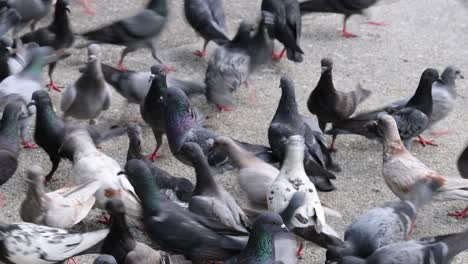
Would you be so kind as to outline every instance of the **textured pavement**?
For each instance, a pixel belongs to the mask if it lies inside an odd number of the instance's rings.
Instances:
[[[267,144],[267,129],[276,108],[280,94],[279,81],[281,75],[290,75],[296,83],[296,92],[302,113],[308,114],[305,103],[320,74],[320,59],[324,56],[331,56],[334,61],[334,81],[337,88],[343,90],[352,90],[359,81],[365,88],[372,90],[373,94],[361,107],[360,111],[376,108],[401,97],[411,95],[417,87],[421,73],[425,68],[432,67],[442,71],[449,63],[458,66],[468,75],[468,11],[460,2],[451,0],[414,0],[410,1],[382,0],[380,4],[370,9],[370,17],[374,20],[389,22],[389,26],[379,27],[367,25],[364,17],[354,16],[349,20],[349,30],[360,37],[352,39],[344,39],[339,32],[343,16],[333,15],[311,15],[304,18],[302,46],[306,54],[304,62],[300,64],[283,61],[265,66],[251,76],[250,82],[257,90],[257,102],[250,102],[248,90],[243,87],[236,92],[236,111],[221,114],[202,97],[192,101],[208,115],[207,123],[213,129],[221,133],[247,142]],[[354,218],[367,210],[397,199],[386,186],[382,179],[381,170],[381,144],[354,136],[338,138],[339,151],[334,157],[344,171],[337,174],[337,191],[320,195],[323,202],[341,212],[343,219],[327,218],[331,225],[341,234]],[[170,21],[158,41],[159,55],[165,63],[178,68],[175,76],[185,79],[203,80],[207,61],[191,55],[194,50],[201,48],[203,42],[185,22],[182,0],[168,0],[170,4]],[[459,96],[453,113],[437,127],[455,130],[454,134],[437,138],[438,147],[421,147],[417,145],[413,148],[414,155],[440,173],[450,177],[459,175],[454,162],[467,143],[468,134],[465,130],[468,119],[467,110],[467,80],[458,81]],[[20,167],[14,177],[0,188],[0,192],[7,197],[9,204],[0,210],[0,221],[11,222],[20,221],[19,210],[26,188],[24,171],[32,164],[41,164],[45,171],[51,169],[48,157],[41,149],[22,151]],[[96,0],[91,4],[98,10],[95,16],[85,15],[77,0],[73,2],[71,18],[75,32],[82,32],[133,13],[145,2],[139,0]],[[447,202],[428,205],[420,213],[414,238],[460,231],[467,227],[468,219],[456,219],[447,217],[447,212],[464,208],[467,204],[463,202]],[[226,8],[229,36],[233,36],[241,20],[254,21],[259,17],[261,0],[226,1]],[[79,76],[78,69],[85,62],[86,49],[73,50],[73,56],[58,65],[55,74],[58,84],[70,84]],[[168,145],[163,145],[162,156],[156,163],[175,175],[194,179],[193,169],[181,164],[172,157]],[[103,151],[124,166],[128,141],[124,136],[102,145]],[[128,56],[126,62],[127,68],[137,70],[148,70],[153,61],[148,51],[141,50]],[[236,181],[236,172],[216,176],[217,180],[243,204],[244,200]],[[70,178],[70,163],[62,162],[49,189],[54,190],[66,184]],[[324,263],[324,251],[307,243],[302,263]],[[122,98],[115,92],[111,109],[104,114],[106,118],[118,119],[125,109]],[[121,51],[119,47],[103,46],[103,61],[115,65]],[[93,212],[79,228],[90,230],[103,227],[95,223],[99,212]],[[151,130],[144,128],[144,150],[149,153],[155,145]],[[138,107],[130,107],[130,115],[133,120],[140,120]],[[468,263],[468,253],[459,255],[454,263]],[[61,94],[50,92],[57,110]],[[79,263],[92,263],[92,257],[78,257]],[[148,241],[140,231],[134,230],[139,241]],[[217,47],[210,44],[209,51]]]

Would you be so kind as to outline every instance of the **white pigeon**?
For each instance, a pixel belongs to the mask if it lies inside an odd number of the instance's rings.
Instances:
[[[37,166],[32,166],[27,173],[27,179],[29,186],[26,197],[21,206],[20,214],[23,221],[45,225],[50,227],[65,228],[71,228],[85,218],[93,207],[96,200],[94,196],[101,186],[100,182],[95,180],[84,184],[73,187],[60,189],[53,192],[45,193],[43,184],[44,180],[44,175],[41,167]]]
[[[15,264],[47,264],[60,263],[74,256],[82,254],[103,240],[109,234],[109,229],[105,229],[81,234],[74,232],[70,232],[66,230],[28,223],[24,223],[4,224],[0,223],[0,258]],[[98,253],[97,249],[88,253]]]
[[[133,187],[125,175],[118,175],[123,171],[120,166],[115,160],[101,152],[96,148],[89,134],[86,130],[78,130],[71,133],[62,146],[62,149],[72,150],[74,154],[73,161],[73,165],[71,171],[73,178],[75,184],[83,184],[97,179],[101,184],[101,188],[96,193],[96,208],[105,209],[107,201],[112,198],[121,200],[124,204],[127,214],[138,218],[142,216],[142,210],[141,203],[135,192]]]
[[[269,189],[268,196],[268,209],[273,212],[280,213],[286,209],[295,192],[304,192],[306,196],[304,205],[296,210],[296,218],[300,218],[295,225],[297,227],[315,226],[316,231],[320,233],[326,224],[324,212],[315,187],[306,174],[303,166],[304,152],[305,146],[303,137],[299,135],[289,137],[286,149],[286,154],[279,174]]]

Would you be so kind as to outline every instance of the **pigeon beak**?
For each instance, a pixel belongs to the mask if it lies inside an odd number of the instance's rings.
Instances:
[[[283,224],[280,226],[283,231],[288,232],[289,231],[285,224]]]
[[[90,55],[88,59],[88,62],[91,63],[96,61],[97,60],[97,56],[95,55]]]
[[[149,80],[148,78],[148,83],[152,83],[152,82],[156,76],[155,74],[151,74]]]

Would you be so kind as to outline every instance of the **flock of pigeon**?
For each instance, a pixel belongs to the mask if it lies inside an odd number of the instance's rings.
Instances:
[[[457,165],[462,177],[443,177],[410,153],[414,139],[424,145],[437,145],[421,135],[449,115],[456,99],[456,81],[464,76],[456,66],[448,66],[442,72],[429,68],[422,73],[419,84],[409,96],[377,109],[355,114],[357,107],[372,94],[360,86],[348,93],[334,87],[332,58],[321,59],[321,77],[307,100],[308,113],[300,114],[293,80],[285,75],[280,80],[281,97],[268,130],[268,146],[239,141],[205,126],[203,114],[188,98],[201,94],[221,112],[234,110],[233,93],[243,85],[248,86],[249,75],[272,60],[288,59],[300,64],[306,55],[301,47],[301,18],[310,13],[336,13],[344,15],[342,34],[346,38],[357,37],[346,28],[347,19],[376,4],[375,0],[262,0],[260,20],[255,24],[241,22],[233,39],[226,36],[223,0],[184,0],[186,20],[205,41],[203,48],[194,54],[209,59],[204,82],[183,81],[169,75],[174,68],[164,64],[157,54],[155,39],[164,29],[169,11],[167,0],[152,0],[137,14],[80,35],[86,42],[88,58],[79,78],[63,90],[52,79],[56,65],[67,59],[78,35],[70,29],[68,0],[1,0],[0,32],[0,105],[3,112],[0,125],[0,185],[6,183],[18,171],[20,151],[38,147],[46,152],[52,165],[49,172],[25,159],[27,192],[20,209],[21,223],[0,223],[0,259],[6,263],[29,264],[70,262],[76,255],[101,254],[94,263],[154,264],[159,263],[194,263],[293,264],[302,256],[304,241],[310,241],[326,251],[326,263],[413,264],[450,263],[455,256],[468,248],[468,231],[418,239],[411,239],[419,209],[435,201],[468,200],[468,147],[460,157]],[[401,201],[370,210],[359,216],[348,226],[343,239],[327,221],[327,217],[340,217],[339,208],[332,208],[322,203],[318,192],[334,192],[335,173],[341,170],[334,155],[337,137],[344,134],[353,134],[380,141],[383,146],[382,175],[387,186]],[[143,154],[142,128],[136,123],[126,122],[128,111],[124,110],[120,121],[115,123],[101,119],[104,111],[112,108],[112,88],[130,104],[139,105],[142,120],[152,129],[156,143],[154,151],[148,156]],[[193,167],[197,182],[175,176],[155,165],[165,135],[173,157],[184,164]],[[251,208],[242,208],[225,188],[215,180],[216,174],[237,169],[239,185]],[[124,57],[140,48],[148,48],[156,62],[146,73],[125,69]],[[126,134],[129,140],[126,165],[122,166],[100,148],[100,144]],[[62,160],[71,162],[72,185],[46,193],[46,186],[52,179]],[[111,227],[82,233],[70,230],[88,216],[91,210],[102,210],[102,223]],[[117,68],[101,62],[103,44],[124,46]],[[129,218],[142,224],[140,228],[158,248],[137,241],[131,231]],[[61,92],[60,115],[55,110],[50,95],[55,91]],[[53,21],[47,26],[37,29],[34,24],[53,11]],[[48,66],[49,91],[43,86],[42,69]],[[273,51],[275,39],[284,46],[280,54]],[[211,40],[219,46],[207,55],[207,45]],[[468,209],[449,214],[458,217],[468,216]],[[82,4],[88,13],[95,13],[86,0]],[[33,140],[27,138],[28,128],[33,128]],[[10,201],[0,196],[0,208]],[[328,146],[325,135],[332,135],[332,144]],[[32,31],[21,34],[29,24]],[[11,38],[4,36],[11,30]]]

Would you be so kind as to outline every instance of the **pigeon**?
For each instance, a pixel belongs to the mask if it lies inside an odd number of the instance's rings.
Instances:
[[[299,2],[296,0],[263,0],[261,5],[262,17],[266,26],[269,35],[272,39],[276,39],[285,45],[280,54],[273,53],[273,58],[277,60],[281,59],[286,54],[288,59],[295,62],[302,62],[304,53],[299,44],[301,33],[302,23]]]
[[[36,23],[47,15],[51,11],[52,7],[52,0],[8,0],[0,2],[0,7],[4,7],[9,8],[7,12],[16,11],[20,18],[19,22],[20,24],[15,29],[13,33],[14,37],[16,37],[16,35],[22,28],[28,24],[30,24],[31,30],[34,30]]]
[[[73,151],[73,164],[71,170],[74,184],[81,184],[96,180],[100,182],[101,186],[95,195],[96,199],[96,208],[105,209],[107,201],[112,198],[121,199],[125,206],[126,212],[131,216],[137,218],[142,217],[142,210],[140,200],[136,194],[133,187],[125,175],[118,174],[122,171],[120,166],[115,160],[101,152],[96,148],[88,132],[84,130],[77,130],[69,134],[68,138],[64,143],[62,147]],[[109,219],[103,219],[104,222]]]
[[[431,201],[436,190],[441,187],[440,183],[435,179],[425,178],[417,182],[408,192],[407,200],[390,203],[382,207],[375,208],[368,211],[356,218],[346,230],[344,235],[345,241],[334,245],[327,244],[327,263],[338,263],[348,256],[352,256],[360,258],[366,258],[370,256],[380,248],[409,239],[416,227],[415,223],[418,210]]]
[[[182,147],[181,152],[191,163],[195,169],[197,181],[192,197],[189,203],[189,210],[194,213],[206,218],[215,225],[221,225],[226,227],[226,229],[231,229],[248,235],[251,224],[247,216],[237,204],[233,197],[220,185],[215,182],[213,173],[210,168],[206,158],[202,150],[198,144],[190,142],[186,142]]]
[[[5,68],[4,71],[8,70],[9,75],[4,77],[6,78],[10,75],[16,74],[20,72],[30,63],[32,59],[34,54],[34,50],[40,46],[36,43],[32,43],[22,44],[19,38],[16,42],[16,46],[15,50],[11,45],[4,45],[4,49],[9,53],[5,55],[4,62],[2,59],[2,65],[3,63]]]
[[[114,257],[113,257],[109,255],[99,255],[93,262],[93,264],[118,264]]]
[[[296,210],[296,218],[300,227],[313,226],[319,234],[326,229],[333,230],[326,225],[325,215],[317,191],[314,185],[307,176],[305,172],[303,163],[304,157],[305,142],[302,136],[296,135],[288,138],[285,157],[282,163],[280,173],[270,187],[268,194],[268,209],[273,212],[280,213],[286,209],[291,199],[295,192],[306,192],[306,200],[304,204],[300,209]],[[302,256],[302,244],[297,255]],[[330,231],[333,235],[337,236],[335,231]]]
[[[359,85],[355,91],[347,92],[337,91],[334,86],[332,77],[333,63],[330,58],[325,58],[321,60],[322,73],[319,81],[316,87],[311,93],[307,102],[307,106],[310,112],[316,115],[321,129],[324,132],[328,122],[333,123],[342,121],[348,119],[355,111],[358,105],[368,98],[371,93],[369,90],[364,89]],[[334,151],[334,139],[330,148],[330,149]]]
[[[101,249],[101,254],[108,254],[113,256],[118,263],[133,264],[158,264],[173,263],[169,254],[163,251],[153,249],[147,245],[136,241],[129,229],[125,215],[125,208],[123,204],[120,200],[111,199],[107,202],[106,209],[111,216],[111,221],[110,232],[104,240]]]
[[[104,111],[109,109],[111,103],[112,91],[105,81],[101,68],[100,58],[101,56],[101,50],[98,44],[91,44],[88,48],[88,62],[84,71],[80,77],[71,85],[67,86],[61,100],[61,109],[64,113],[64,117],[66,118],[70,116],[79,119],[90,120],[91,123],[97,123],[97,120],[102,113]]]
[[[265,162],[241,147],[233,140],[224,136],[220,136],[215,139],[213,147],[218,149],[227,155],[232,162],[239,170],[239,178],[238,178],[241,189],[245,192],[249,201],[255,205],[267,206],[267,193],[270,186],[279,174],[279,170],[275,167]]]
[[[294,250],[289,250],[295,248],[296,244],[293,237],[289,234],[287,229],[281,218],[278,214],[269,212],[264,212],[254,223],[246,248],[238,255],[223,262],[226,264],[258,264],[281,263],[285,263],[292,264],[297,263],[297,258],[294,254]]]
[[[6,102],[13,101],[21,102],[23,105],[21,117],[21,128],[20,133],[23,145],[26,148],[34,148],[35,145],[26,140],[25,136],[30,119],[34,113],[34,109],[30,109],[26,106],[31,99],[32,95],[35,91],[43,90],[42,83],[42,68],[47,64],[48,60],[46,56],[50,54],[51,49],[46,47],[40,47],[42,48],[37,48],[32,51],[31,60],[25,68],[19,73],[9,76],[0,83],[0,101]]]
[[[77,224],[85,218],[93,207],[96,200],[94,196],[97,191],[101,186],[100,181],[92,181],[78,186],[67,188],[63,188],[49,193],[45,193],[43,183],[44,179],[41,167],[35,165],[28,168],[27,175],[28,188],[26,197],[21,206],[20,213],[21,219],[26,222],[44,225],[51,227],[62,228],[66,229],[72,227]]]
[[[209,41],[213,41],[221,45],[229,42],[229,38],[225,35],[226,27],[224,8],[224,0],[184,0],[184,5],[185,17],[190,25],[199,35],[203,37],[204,41],[203,50],[197,50],[194,54],[200,57],[206,56],[206,51]]]
[[[463,251],[468,250],[468,231],[466,230],[459,233],[454,233],[446,235],[442,235],[433,237],[428,237],[417,240],[404,241],[388,245],[379,249],[367,259],[352,257],[343,258],[342,264],[369,264],[373,263],[386,264],[405,264],[409,263],[414,264],[424,264],[428,263],[441,264],[451,263],[454,257]]]
[[[396,122],[393,117],[387,114],[382,114],[378,116],[378,121],[374,123],[374,127],[383,138],[383,164],[382,171],[383,177],[387,185],[394,194],[401,199],[404,200],[408,192],[415,183],[422,179],[433,179],[439,182],[441,186],[435,192],[434,201],[461,200],[468,200],[468,180],[460,177],[444,177],[431,169],[412,155],[404,146],[398,132]]]
[[[18,159],[20,152],[20,144],[18,134],[18,119],[21,113],[21,105],[16,103],[10,103],[5,107],[0,124],[0,171],[1,169],[0,178],[0,186],[4,184],[13,176],[17,169],[18,165]],[[5,199],[0,193],[0,207],[3,207],[5,204]]]
[[[109,229],[104,229],[81,234],[81,233],[72,232],[62,229],[27,223],[18,223],[8,224],[0,223],[0,248],[3,248],[0,252],[0,259],[6,263],[23,264],[47,264],[60,263],[74,256],[80,255],[97,253],[99,249],[99,244],[109,233]]]
[[[186,95],[181,90],[168,88],[164,99],[164,114],[166,129],[166,134],[172,154],[179,160],[185,164],[192,165],[179,151],[186,142],[193,142],[199,144],[208,159],[209,165],[219,171],[233,170],[233,166],[225,154],[212,148],[214,140],[220,135],[202,126],[199,115],[195,108],[191,104]],[[243,148],[252,153],[256,156],[273,164],[275,161],[271,154],[271,150],[265,146],[257,145],[236,141]]]
[[[154,38],[159,35],[165,25],[167,20],[168,10],[166,0],[150,0],[145,9],[134,15],[112,23],[112,24],[90,31],[80,34],[85,38],[94,43],[110,44],[122,46],[126,48],[122,51],[119,63],[119,68],[123,70],[125,69],[123,62],[126,55],[131,52],[144,47],[150,49],[154,59],[161,63],[161,60],[157,57]]]
[[[300,3],[300,11],[302,15],[319,12],[328,13],[334,13],[341,14],[345,15],[342,29],[342,33],[345,38],[357,37],[358,36],[347,31],[346,25],[347,21],[352,15],[359,14],[361,15],[364,14],[364,10],[372,6],[377,3],[377,0],[308,0]],[[369,24],[374,25],[386,25],[382,22],[378,22],[370,21]]]
[[[18,11],[14,9],[9,9],[0,15],[0,37],[4,35],[11,29],[16,26],[20,23],[22,18]]]
[[[64,123],[64,121],[58,117],[53,108],[51,98],[45,90],[40,90],[33,93],[32,100],[27,106],[35,105],[37,110],[36,119],[36,124],[34,136],[35,141],[48,155],[52,163],[52,168],[45,178],[47,183],[51,180],[53,175],[57,169],[62,158],[73,160],[73,152],[67,151],[62,146],[71,132],[83,129],[88,132],[96,146],[105,141],[121,135],[125,133],[125,129],[121,127],[107,124],[104,121],[97,125],[88,125],[84,126],[75,124]]]
[[[322,135],[318,136],[311,128],[308,121],[304,120],[303,116],[299,114],[295,94],[293,81],[287,77],[281,77],[280,86],[282,93],[278,107],[268,129],[268,139],[274,155],[279,160],[284,160],[286,146],[285,143],[290,136],[296,135],[300,135],[304,137],[306,142],[306,150],[304,156],[304,166],[307,174],[311,180],[320,191],[331,191],[335,189],[330,180],[336,179],[335,175],[328,171],[327,167],[331,168],[333,163],[328,149],[323,143],[321,139]]]
[[[237,34],[231,41],[217,48],[209,59],[205,77],[206,91],[206,97],[208,101],[214,103],[220,111],[226,111],[233,110],[232,93],[239,88],[242,84],[246,83],[249,75],[252,72],[259,66],[265,64],[271,60],[271,56],[273,49],[273,43],[266,31],[264,23],[261,21],[256,31],[252,35],[251,33],[253,26],[244,22],[240,24]]]
[[[245,244],[223,235],[217,233],[200,223],[201,217],[179,207],[173,203],[161,197],[150,170],[142,161],[136,160],[132,160],[126,164],[125,170],[127,175],[134,186],[136,191],[142,202],[144,213],[143,221],[145,230],[150,238],[160,246],[162,250],[183,254],[194,262],[206,260],[224,260],[238,253],[244,248]]]
[[[429,125],[429,129],[433,128],[435,124],[436,124],[448,116],[454,108],[457,95],[455,82],[457,78],[464,78],[460,71],[457,67],[453,66],[448,66],[442,73],[439,80],[436,81],[432,86],[432,93],[433,111],[431,116]],[[404,99],[398,100],[389,105],[388,107],[401,108],[408,102],[410,98],[406,98]],[[450,132],[446,130],[444,131],[437,132],[433,134],[445,134]]]
[[[156,166],[143,155],[141,150],[142,136],[141,127],[136,124],[132,123],[127,126],[127,132],[129,139],[129,148],[127,154],[127,162],[134,159],[143,161],[150,169],[156,183],[160,187],[160,192],[166,196],[170,200],[184,207],[188,207],[188,202],[192,196],[194,186],[191,181],[185,178],[179,178],[173,176],[164,170]]]
[[[355,134],[364,136],[371,139],[381,138],[374,131],[369,129],[372,123],[376,121],[380,113],[387,113],[393,116],[397,123],[400,136],[406,148],[411,149],[413,138],[419,135],[428,128],[433,110],[432,97],[432,84],[437,81],[439,77],[438,72],[434,69],[429,68],[424,71],[421,77],[417,90],[408,102],[402,107],[388,107],[360,114],[345,120],[339,122],[335,122],[330,130],[326,131],[326,134],[334,135],[341,134]],[[427,144],[432,144],[432,142],[427,142]]]
[[[74,41],[74,35],[71,29],[67,12],[70,12],[68,5],[68,0],[57,0],[55,7],[54,19],[50,25],[25,34],[19,39],[24,43],[36,42],[40,46],[48,46],[53,48],[56,54],[61,56],[61,58],[65,58],[70,55],[65,50],[73,45]],[[52,62],[49,66],[49,71],[48,73],[50,81],[48,87],[53,90],[60,91],[61,87],[56,85],[52,76],[57,62]]]
[[[126,99],[127,104],[141,104],[145,98],[151,86],[152,82],[149,82],[152,74],[151,71],[147,72],[139,72],[128,70],[120,70],[106,64],[101,64],[103,73],[107,83],[109,83],[120,95]],[[189,96],[205,93],[205,84],[201,82],[189,81],[181,80],[169,75],[166,75],[167,86],[178,88],[185,92]],[[158,63],[153,65],[155,67],[164,68],[167,73],[171,71],[171,68]]]

